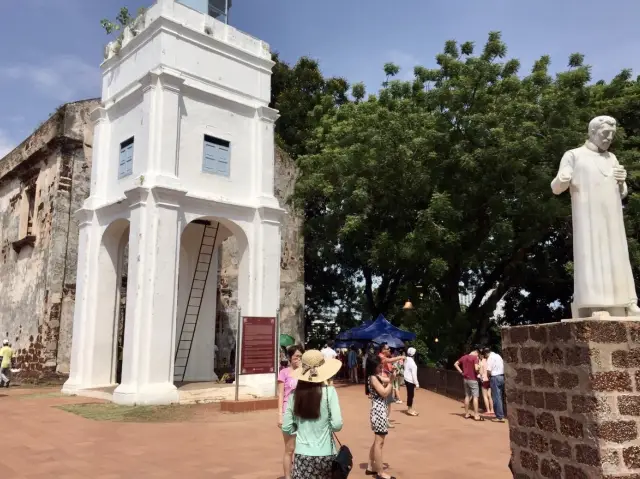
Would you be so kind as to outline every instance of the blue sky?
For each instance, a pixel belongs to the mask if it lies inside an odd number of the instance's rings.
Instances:
[[[235,0],[230,22],[238,28],[268,42],[286,60],[292,62],[304,54],[318,59],[325,74],[344,76],[351,82],[364,81],[370,90],[376,89],[383,79],[382,64],[391,60],[403,68],[403,75],[410,75],[414,64],[432,66],[445,40],[474,41],[481,46],[490,30],[500,30],[509,48],[509,56],[519,58],[527,70],[541,54],[551,54],[554,69],[563,69],[571,52],[584,53],[596,79],[609,79],[623,68],[631,68],[640,75],[640,31],[636,25],[640,14],[640,0],[539,0],[535,1],[517,0],[386,0]],[[121,6],[128,6],[131,10],[150,5],[154,0],[0,0],[0,151],[0,157],[27,136],[61,104],[70,101],[99,96],[99,68],[106,36],[98,22],[105,17],[114,18]]]

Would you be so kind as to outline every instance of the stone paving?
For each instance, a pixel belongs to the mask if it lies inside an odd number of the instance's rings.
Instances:
[[[59,397],[53,390],[0,390],[0,423],[3,441],[0,451],[0,478],[50,479],[77,478],[107,479],[126,478],[167,478],[274,479],[282,477],[281,463],[282,447],[281,433],[277,428],[275,411],[235,414],[220,413],[214,405],[204,405],[190,421],[177,423],[120,423],[91,421],[52,406],[93,401],[88,399]],[[511,477],[507,467],[509,454],[508,424],[463,420],[461,403],[424,390],[417,390],[415,407],[422,413],[417,419],[403,414],[404,405],[393,405],[396,429],[391,429],[385,448],[385,461],[389,466],[388,472],[400,479],[432,478],[461,479],[478,476],[494,479],[507,479]],[[372,438],[368,420],[368,401],[361,386],[345,386],[338,389],[345,422],[340,438],[354,453],[354,469],[350,477],[365,477],[364,468]]]

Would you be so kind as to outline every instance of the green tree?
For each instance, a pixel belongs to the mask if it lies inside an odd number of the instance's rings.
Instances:
[[[571,234],[569,199],[552,195],[549,185],[565,150],[579,146],[585,140],[587,123],[597,112],[620,110],[621,123],[638,126],[637,115],[620,99],[638,90],[624,75],[607,85],[590,86],[590,71],[579,54],[571,55],[568,70],[551,77],[548,71],[550,59],[543,55],[527,76],[519,77],[519,61],[506,58],[506,46],[497,32],[492,32],[482,50],[476,54],[473,43],[446,42],[435,69],[416,67],[414,82],[392,79],[399,72],[394,64],[385,65],[387,80],[378,94],[362,102],[363,90],[358,91],[353,102],[321,102],[314,110],[319,122],[307,144],[308,153],[298,160],[302,171],[295,198],[302,203],[312,197],[319,207],[308,221],[322,237],[324,265],[363,282],[368,313],[395,313],[404,294],[421,285],[426,303],[413,327],[425,334],[439,334],[441,354],[449,347],[459,350],[461,343],[488,339],[497,333],[493,313],[500,299],[504,299],[506,320],[512,323],[552,321],[566,316],[572,291]],[[460,304],[460,293],[473,293],[474,300],[466,307]],[[628,152],[623,161],[630,168],[639,161]],[[627,208],[637,207],[633,195]]]

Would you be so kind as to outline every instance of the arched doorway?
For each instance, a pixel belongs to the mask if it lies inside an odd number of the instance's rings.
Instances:
[[[220,300],[222,245],[231,242],[241,247],[240,252],[236,254],[237,262],[236,267],[240,270],[241,258],[246,250],[247,241],[241,229],[230,221],[211,217],[203,217],[189,223],[183,230],[180,248],[174,367],[174,383],[179,384],[190,382],[204,382],[217,381],[219,376],[230,371],[229,351],[235,346],[235,331],[237,331],[237,300],[230,305],[227,301],[223,306]],[[237,298],[239,285],[236,280],[232,294]],[[224,367],[217,363],[221,358],[226,358]],[[230,330],[233,339],[229,342]]]
[[[98,288],[95,326],[96,330],[95,339],[96,358],[102,358],[93,364],[95,382],[99,384],[113,384],[119,382],[122,360],[122,355],[118,348],[119,344],[124,344],[124,312],[126,308],[126,272],[128,261],[129,221],[124,219],[118,219],[110,224],[103,233],[102,239],[98,256]]]

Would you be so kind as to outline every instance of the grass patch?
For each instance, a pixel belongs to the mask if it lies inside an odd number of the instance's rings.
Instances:
[[[55,407],[62,410],[82,417],[88,419],[98,421],[121,422],[154,423],[179,422],[187,420],[193,416],[193,406],[187,405],[151,406],[122,406],[109,403],[87,403],[85,404],[72,404],[56,406]]]

